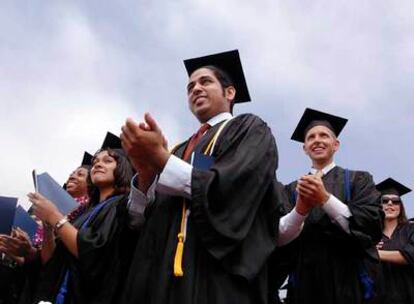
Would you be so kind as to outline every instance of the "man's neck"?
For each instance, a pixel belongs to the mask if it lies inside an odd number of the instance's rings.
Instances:
[[[333,159],[329,159],[331,160],[318,162],[316,161],[312,161],[312,167],[317,170],[322,170],[326,167],[330,165],[332,162],[333,164]]]
[[[228,112],[221,112],[212,117],[208,119],[205,123],[207,123],[211,126],[217,125],[216,124],[228,119],[232,118],[232,114]]]

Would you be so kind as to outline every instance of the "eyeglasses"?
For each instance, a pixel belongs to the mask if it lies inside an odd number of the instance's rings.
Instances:
[[[381,200],[382,204],[387,204],[390,200],[392,204],[393,205],[397,205],[401,204],[401,199],[398,197],[382,197]]]

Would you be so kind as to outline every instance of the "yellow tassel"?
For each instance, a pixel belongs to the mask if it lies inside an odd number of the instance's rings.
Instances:
[[[183,277],[184,274],[183,271],[182,263],[184,247],[184,236],[187,218],[186,213],[186,206],[185,199],[183,199],[182,217],[181,218],[180,232],[178,234],[178,241],[174,261],[174,277]],[[219,129],[216,133],[213,138],[209,143],[207,147],[204,152],[205,155],[211,154],[211,150],[218,137],[225,126],[230,120],[227,120],[221,125]]]
[[[183,275],[182,262],[184,246],[184,235],[183,233],[179,233],[178,236],[178,242],[175,256],[174,263],[174,276],[177,277],[182,277]]]

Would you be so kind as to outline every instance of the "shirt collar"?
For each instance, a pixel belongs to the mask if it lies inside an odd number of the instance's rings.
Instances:
[[[333,162],[323,168],[322,171],[324,175],[325,175],[337,165]],[[310,172],[315,175],[318,170],[314,168],[311,168]]]
[[[233,116],[231,113],[227,112],[222,112],[211,118],[206,122],[212,127],[217,124],[229,119],[233,118]]]

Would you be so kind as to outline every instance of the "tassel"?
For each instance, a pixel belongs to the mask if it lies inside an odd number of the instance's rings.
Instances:
[[[180,232],[178,235],[178,242],[175,256],[174,263],[174,276],[177,277],[182,277],[183,275],[182,262],[184,246],[184,234]]]

